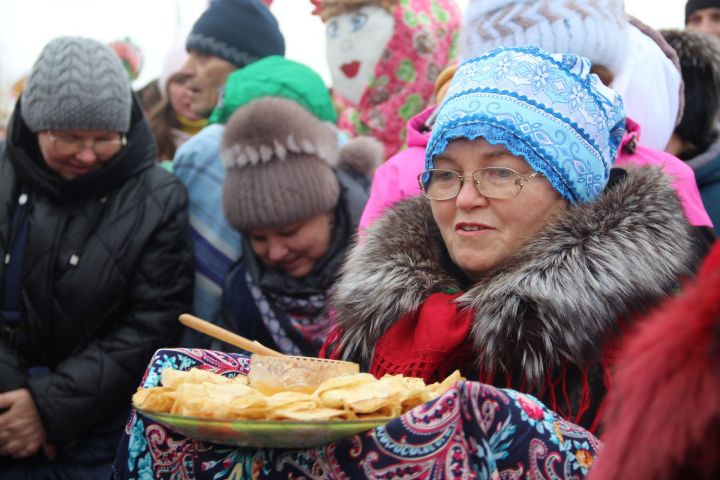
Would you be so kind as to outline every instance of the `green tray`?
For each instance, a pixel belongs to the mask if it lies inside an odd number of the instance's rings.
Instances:
[[[366,431],[388,422],[390,419],[313,421],[302,422],[294,421],[248,420],[222,420],[182,416],[138,410],[141,414],[177,433],[211,443],[240,446],[283,448],[306,448],[324,445],[358,433]]]

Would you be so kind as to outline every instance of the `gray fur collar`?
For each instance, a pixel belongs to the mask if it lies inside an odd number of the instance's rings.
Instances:
[[[471,339],[478,353],[478,363],[486,373],[522,369],[525,378],[536,386],[541,384],[547,371],[566,361],[581,367],[598,360],[603,339],[617,330],[617,318],[636,310],[652,306],[676,287],[678,278],[692,273],[691,244],[688,226],[677,198],[665,175],[656,167],[628,169],[627,174],[594,202],[572,207],[497,269],[476,283],[458,300],[461,305],[475,310]],[[363,241],[351,251],[343,268],[333,303],[345,331],[341,345],[344,357],[369,364],[375,344],[387,329],[402,316],[417,309],[429,294],[449,289],[460,289],[461,277],[447,268],[446,252],[426,199],[417,197],[398,204],[368,230]]]

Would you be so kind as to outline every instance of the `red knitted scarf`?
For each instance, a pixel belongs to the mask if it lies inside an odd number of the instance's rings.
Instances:
[[[570,393],[568,364],[554,372],[547,372],[544,388],[540,391],[529,390],[524,381],[517,382],[511,374],[484,376],[478,374],[477,354],[473,351],[469,336],[473,321],[473,311],[459,308],[455,301],[462,293],[437,293],[429,296],[417,310],[402,317],[386,331],[375,346],[369,372],[378,377],[388,374],[400,374],[422,378],[427,383],[440,381],[457,368],[469,378],[502,387],[518,389],[539,396],[554,411],[569,421],[580,424],[595,430],[600,414],[587,419],[591,404],[591,392],[588,369],[573,372],[573,383],[579,383],[580,397],[573,400]],[[611,342],[605,349],[600,365],[602,369],[602,384],[607,388],[610,384],[609,371],[616,352]],[[336,346],[342,335],[342,330],[335,330],[328,338],[323,350]],[[331,358],[339,358],[342,353],[336,347]]]
[[[453,301],[462,294],[437,293],[428,297],[419,309],[401,318],[382,336],[375,347],[369,372],[378,377],[388,374],[399,374],[423,378],[426,383],[440,381],[455,370],[468,371],[472,366],[473,359],[471,345],[467,342],[473,319],[472,311],[466,309],[458,311],[457,304]]]

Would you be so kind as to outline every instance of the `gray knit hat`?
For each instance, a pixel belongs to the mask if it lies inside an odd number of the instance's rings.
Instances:
[[[60,37],[48,42],[34,65],[26,87],[21,96],[21,110],[23,119],[32,132],[47,130],[104,130],[124,132],[129,131],[131,110],[131,88],[127,74],[119,58],[110,47],[94,39],[78,37]]]
[[[226,169],[223,191],[223,206],[226,218],[233,227],[243,232],[259,228],[273,228],[302,221],[320,213],[332,211],[338,202],[340,189],[334,168],[338,162],[339,155],[337,135],[331,127],[318,119],[294,101],[278,97],[266,97],[253,101],[237,110],[227,122],[221,145],[221,157]]]

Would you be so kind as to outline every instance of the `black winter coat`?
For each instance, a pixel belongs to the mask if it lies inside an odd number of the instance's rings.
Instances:
[[[4,258],[8,249],[13,212],[18,202],[21,184],[30,190],[31,206],[22,272],[22,304],[25,315],[17,332],[0,331],[0,393],[24,387],[31,391],[50,442],[62,448],[102,432],[121,431],[131,396],[156,348],[176,345],[179,335],[178,313],[189,310],[192,302],[193,260],[188,221],[186,192],[179,180],[155,165],[156,147],[136,100],[127,145],[104,168],[67,181],[46,166],[38,147],[37,138],[22,121],[19,102],[11,123],[7,144],[0,144],[0,258]],[[31,378],[26,368],[39,365],[49,367],[51,373]],[[0,261],[0,304],[4,293],[5,265]]]

